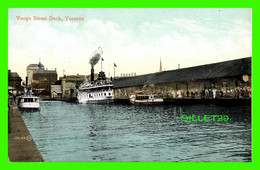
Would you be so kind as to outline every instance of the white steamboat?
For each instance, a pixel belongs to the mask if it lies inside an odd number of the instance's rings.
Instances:
[[[97,80],[94,80],[94,65],[98,62],[101,57],[102,51],[99,47],[99,51],[95,52],[92,56],[90,60],[91,68],[91,75],[90,80],[86,79],[84,81],[79,87],[77,91],[77,97],[78,103],[86,104],[87,103],[113,103],[114,101],[114,97],[112,79],[108,80],[105,75],[104,71],[99,72]],[[102,60],[104,59],[101,59],[101,71],[102,69]]]
[[[113,103],[114,101],[113,89],[113,85],[111,81],[93,81],[89,82],[88,80],[85,80],[80,86],[78,89],[78,93],[77,98],[79,103]]]

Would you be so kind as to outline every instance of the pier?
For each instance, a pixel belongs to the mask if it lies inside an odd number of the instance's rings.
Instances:
[[[10,161],[13,162],[43,162],[43,159],[33,139],[24,122],[20,112],[12,97],[10,97],[8,101],[9,108],[8,113],[8,156]]]
[[[193,101],[193,99],[220,99],[234,99],[234,101],[247,98],[247,99],[251,98],[252,91],[251,82],[252,75],[251,70],[251,57],[221,62],[186,68],[174,70],[165,71],[130,77],[117,78],[114,82],[114,93],[115,99],[129,99],[129,97],[137,91],[143,91],[144,94],[152,94],[161,98],[170,99],[167,101],[178,101],[186,99]]]

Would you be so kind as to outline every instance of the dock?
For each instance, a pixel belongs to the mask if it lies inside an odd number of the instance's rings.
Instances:
[[[251,106],[251,98],[245,99],[230,99],[232,98],[224,99],[202,99],[198,98],[194,99],[182,98],[164,98],[164,102],[161,104],[160,105],[194,105],[198,104],[207,105],[213,105],[230,106],[236,106],[240,105],[247,106]],[[117,104],[130,104],[129,99],[114,99],[114,103]]]
[[[17,106],[13,100],[14,99],[9,99],[8,104],[9,104],[8,119],[8,156],[10,161],[13,162],[42,162],[44,161],[33,139],[24,122],[20,112]]]

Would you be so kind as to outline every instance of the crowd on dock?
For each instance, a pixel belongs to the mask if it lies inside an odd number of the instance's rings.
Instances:
[[[172,98],[188,98],[195,99],[193,98],[210,99],[221,99],[225,98],[240,99],[246,99],[251,98],[252,94],[252,90],[250,87],[246,87],[246,85],[244,88],[240,87],[232,88],[227,90],[225,89],[215,89],[217,88],[209,89],[203,89],[200,91],[196,89],[197,90],[183,90],[183,89],[175,91],[174,89],[171,94],[172,96]]]

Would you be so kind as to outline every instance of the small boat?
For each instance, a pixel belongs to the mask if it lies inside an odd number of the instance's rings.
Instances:
[[[135,104],[141,104],[145,105],[150,104],[159,104],[163,102],[163,99],[161,98],[155,98],[154,95],[150,94],[148,95],[142,93],[144,92],[140,91],[137,91],[139,92],[135,92],[135,95],[131,95],[130,98],[130,103]]]
[[[17,99],[17,105],[20,110],[40,110],[40,102],[38,97],[37,96],[33,96],[30,92],[29,90],[25,89],[25,94],[21,96],[20,95]]]

